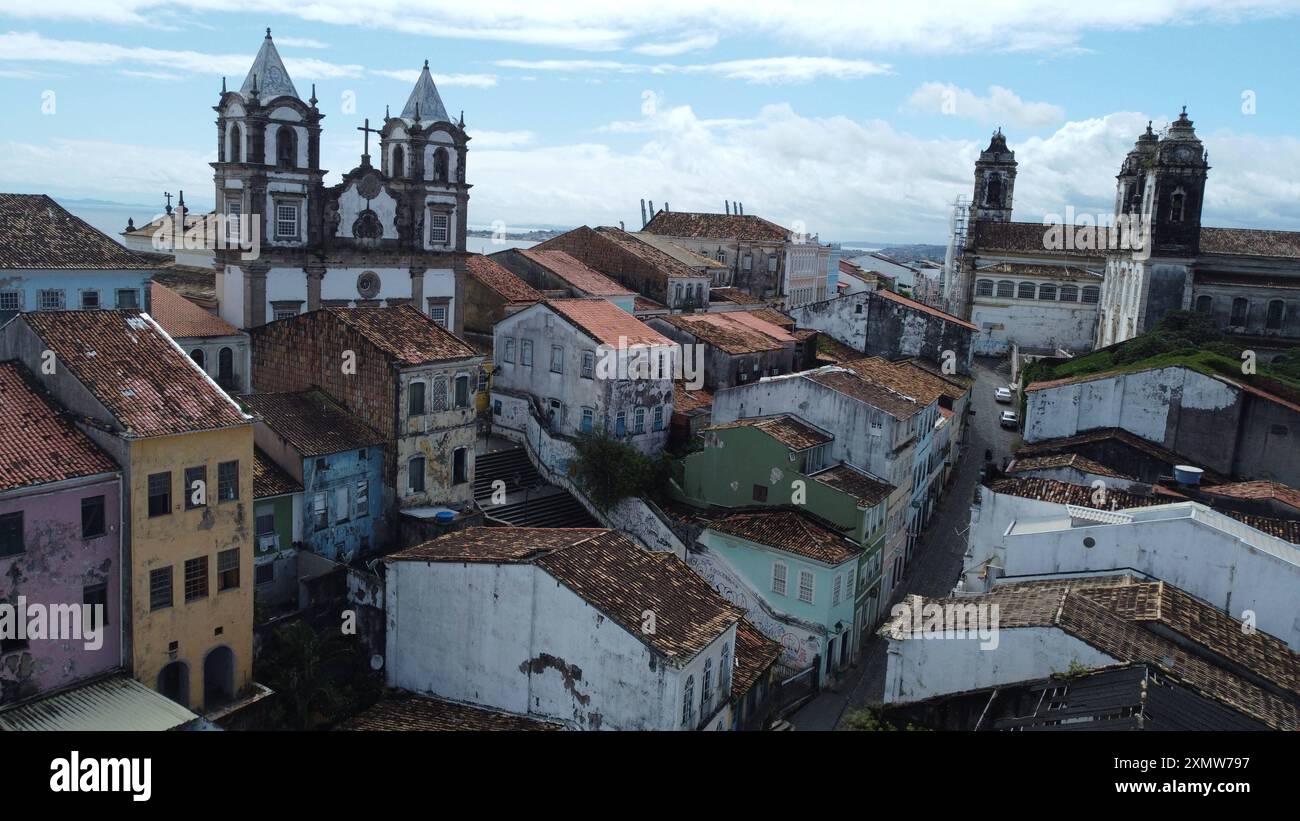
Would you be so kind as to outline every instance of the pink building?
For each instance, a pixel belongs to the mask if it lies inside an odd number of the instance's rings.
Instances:
[[[33,374],[17,361],[0,362],[0,706],[120,668],[122,623],[120,470],[116,462],[71,423],[68,412],[58,405]],[[97,639],[86,632],[83,614],[86,605],[102,604],[106,622]]]

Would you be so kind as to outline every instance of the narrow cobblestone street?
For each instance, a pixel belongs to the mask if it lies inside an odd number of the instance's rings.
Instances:
[[[967,442],[950,484],[941,497],[927,529],[922,535],[913,558],[890,604],[909,594],[935,596],[950,593],[960,573],[970,512],[970,505],[987,449],[992,451],[995,463],[999,464],[1020,444],[1019,432],[1001,429],[998,422],[999,412],[1016,406],[997,404],[994,399],[994,388],[1007,384],[1010,378],[1009,361],[977,358],[971,371],[977,381],[972,390],[971,404],[976,413],[970,420]],[[861,660],[848,677],[834,688],[825,691],[789,719],[797,730],[826,730],[838,728],[848,713],[882,700],[885,680],[885,640],[873,634],[864,646]]]

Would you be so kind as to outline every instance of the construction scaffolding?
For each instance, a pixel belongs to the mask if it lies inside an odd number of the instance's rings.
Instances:
[[[969,226],[970,203],[964,196],[958,196],[954,201],[950,216],[950,233],[940,285],[943,303],[943,310],[963,318],[968,318],[970,306],[966,304],[966,278],[963,274],[963,262]]]

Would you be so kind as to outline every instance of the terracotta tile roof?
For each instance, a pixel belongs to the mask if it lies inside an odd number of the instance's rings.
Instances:
[[[709,523],[710,530],[741,538],[830,565],[838,565],[859,555],[863,551],[840,531],[818,521],[805,512],[778,508],[766,508],[724,516]]]
[[[702,389],[694,390],[687,390],[681,381],[675,381],[674,386],[674,397],[673,410],[674,414],[681,413],[686,414],[699,410],[710,410],[714,399],[712,394]]]
[[[1050,227],[1042,223],[1018,222],[998,222],[979,220],[973,226],[968,247],[976,249],[977,253],[993,251],[1003,251],[1030,255],[1103,259],[1105,250],[1047,249],[1045,238]],[[1100,243],[1109,243],[1109,230],[1104,226],[1099,228],[1097,237]]]
[[[873,507],[892,493],[896,488],[891,484],[870,475],[845,463],[842,463],[811,475],[811,479],[856,497],[860,506]]]
[[[906,362],[892,363],[880,357],[865,357],[843,363],[842,367],[852,370],[864,379],[886,386],[902,395],[910,397],[924,406],[936,401],[948,391],[949,387],[946,383],[923,370],[912,366]]]
[[[725,301],[743,305],[765,305],[764,301],[751,295],[737,287],[715,287],[709,289],[710,300]]]
[[[1243,625],[1203,602],[1167,584],[1138,582],[1125,576],[1025,582],[998,586],[989,594],[948,599],[925,599],[925,604],[999,605],[999,629],[1022,627],[1056,627],[1123,663],[1148,663],[1204,695],[1254,717],[1279,730],[1300,730],[1300,710],[1295,706],[1296,655],[1280,641],[1257,631],[1249,636]],[[895,639],[905,637],[909,631],[907,620],[898,618],[889,628]],[[1158,628],[1175,632],[1186,640],[1177,642],[1153,630]],[[1239,668],[1250,672],[1252,681],[1236,672]]]
[[[1136,478],[1119,472],[1077,453],[1072,452],[1013,459],[1004,472],[1011,474],[1050,469],[1073,468],[1086,473],[1136,481]]]
[[[765,636],[747,618],[741,618],[736,627],[735,665],[732,678],[732,697],[743,698],[755,684],[763,673],[776,663],[782,652],[781,644]]]
[[[468,274],[509,302],[516,303],[530,303],[543,300],[543,295],[522,279],[489,257],[479,254],[467,255],[466,264]]]
[[[1040,279],[1077,280],[1092,281],[1100,285],[1105,275],[1100,271],[1094,271],[1072,266],[1057,266],[1042,264],[1002,262],[978,267],[975,275],[1004,275]]]
[[[1205,254],[1214,254],[1300,258],[1300,232],[1269,230],[1202,227],[1200,237],[1200,251]]]
[[[793,329],[796,323],[794,319],[770,307],[747,309],[743,311],[732,312],[732,315],[738,315],[753,316],[788,330]]]
[[[949,322],[974,331],[979,330],[976,326],[951,314],[891,291],[885,290],[870,292],[880,297],[907,307],[939,318]]]
[[[616,244],[623,249],[651,265],[659,276],[661,282],[667,282],[669,278],[688,278],[697,279],[706,277],[707,275],[688,266],[644,240],[638,239],[636,235],[617,228],[603,226],[594,229],[596,234]]]
[[[564,251],[552,250],[520,249],[520,254],[540,265],[581,293],[601,297],[634,295],[636,292],[599,272]]]
[[[302,485],[280,467],[260,448],[254,447],[253,473],[254,499],[262,499],[303,491]]]
[[[772,438],[794,451],[799,451],[827,443],[833,440],[832,436],[789,414],[772,416],[747,418],[712,426],[705,430],[717,430],[741,427],[750,427],[759,429]]]
[[[622,337],[627,345],[674,346],[673,341],[607,300],[600,298],[578,299],[549,300],[544,303],[596,340],[605,344],[618,346]]]
[[[817,370],[805,373],[803,377],[870,406],[883,411],[896,419],[905,420],[921,412],[926,406],[909,397],[898,393],[885,385],[863,378],[856,373],[841,366],[825,366]]]
[[[1019,477],[994,480],[988,483],[987,487],[996,493],[1060,504],[1066,504],[1095,509],[1117,510],[1166,504],[1186,499],[1166,491],[1164,495],[1143,495],[1115,489],[1107,489],[1104,502],[1100,507],[1092,498],[1096,491],[1091,486],[1079,485],[1056,480],[1033,477]]]
[[[743,318],[737,315],[745,312],[724,312],[722,313],[682,314],[663,317],[664,321],[730,354],[745,354],[773,350],[780,350],[795,342],[794,338],[778,326],[747,314]]]
[[[1249,514],[1230,510],[1218,510],[1222,513],[1268,535],[1296,544],[1300,545],[1300,521]]]
[[[218,304],[215,288],[215,270],[171,263],[160,266],[153,274],[153,281],[160,283],[187,299],[206,307],[216,308]]]
[[[137,311],[99,310],[95,311],[44,311],[28,313],[13,321],[25,321],[56,355],[58,364],[78,379],[116,419],[128,435],[140,437],[161,436],[250,424],[250,419],[181,349],[150,316]]]
[[[386,439],[319,389],[292,393],[257,393],[241,397],[241,401],[273,431],[304,457],[322,456],[382,444]]]
[[[670,310],[666,306],[653,300],[643,296],[637,295],[634,300],[634,310],[637,312],[666,311]]]
[[[642,230],[647,232],[664,236],[703,238],[732,238],[749,241],[784,242],[790,233],[787,229],[757,216],[692,212],[672,212],[660,210]]]
[[[910,365],[925,371],[939,378],[953,387],[955,391],[949,390],[949,396],[955,399],[971,390],[975,383],[975,379],[970,376],[955,373],[949,374],[943,372],[939,364],[931,360],[917,357],[904,360]]]
[[[19,361],[0,362],[0,466],[0,491],[119,471],[117,463],[87,436],[73,425],[68,414]]]
[[[1072,452],[1076,449],[1089,444],[1106,443],[1118,444],[1128,449],[1137,451],[1169,465],[1195,464],[1190,458],[1176,453],[1121,428],[1101,428],[1072,436],[1046,440],[1024,445],[1016,453],[1016,458],[1020,459],[1042,454]],[[1204,480],[1219,483],[1224,481],[1225,477],[1209,469],[1205,469]]]
[[[459,359],[477,356],[471,347],[409,304],[392,307],[332,307],[324,309],[357,331],[372,343],[404,365],[415,365],[438,361]]]
[[[336,729],[350,731],[412,731],[435,732],[458,731],[548,731],[563,730],[562,725],[528,716],[507,713],[483,707],[452,702],[432,697],[399,691],[391,693],[377,703],[344,722]]]
[[[472,563],[523,563],[550,551],[566,548],[607,531],[599,528],[552,528],[476,527],[444,535],[430,541],[398,551],[387,556],[386,561],[410,561]]]
[[[46,195],[0,193],[0,269],[56,269],[151,270],[158,267],[158,263],[139,256],[69,212]]]
[[[710,273],[720,270],[724,272],[728,268],[726,264],[706,255],[695,252],[665,237],[643,231],[641,232],[631,232],[636,238],[657,248],[687,266],[694,269],[704,269]]]
[[[667,657],[686,660],[695,656],[744,615],[744,609],[725,600],[703,579],[672,553],[644,551],[624,535],[615,531],[607,531],[571,548],[550,553],[537,559],[536,564],[627,631]],[[643,614],[648,609],[656,615],[656,630],[648,635],[642,632]]]
[[[218,316],[212,314],[156,281],[151,283],[151,305],[150,314],[172,338],[236,336],[242,332]]]
[[[817,356],[819,361],[840,364],[849,361],[863,358],[864,353],[841,342],[824,333],[819,339]]]
[[[1202,488],[1205,493],[1240,499],[1276,500],[1300,511],[1300,490],[1274,481],[1259,480],[1216,485]]]

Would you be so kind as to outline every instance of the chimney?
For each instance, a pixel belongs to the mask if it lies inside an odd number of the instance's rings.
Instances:
[[[742,215],[744,214],[743,203],[739,203],[739,214]]]
[[[725,213],[729,216],[731,212],[730,207],[730,201],[724,201]]]
[[[665,200],[664,206],[664,210],[666,213],[670,211],[670,207],[668,202],[666,201]]]
[[[643,197],[640,201],[641,212],[642,226],[640,227],[644,228],[647,223],[646,208],[646,201]]]
[[[648,200],[649,210],[650,215],[652,220],[653,219],[655,212],[652,200]]]

